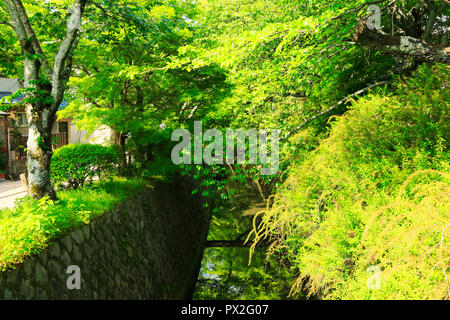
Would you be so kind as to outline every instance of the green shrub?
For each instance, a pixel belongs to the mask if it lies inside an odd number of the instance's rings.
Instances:
[[[75,189],[82,186],[86,183],[90,184],[95,176],[100,177],[106,174],[111,174],[116,170],[118,161],[116,153],[113,148],[94,144],[69,144],[56,150],[52,158],[51,169],[51,179],[54,184],[58,185],[62,185],[62,183],[67,182],[71,188]]]
[[[269,237],[274,241],[268,253],[282,252],[301,274],[293,287],[294,291],[301,288],[327,299],[442,299],[447,297],[450,289],[448,280],[450,251],[448,226],[450,219],[450,202],[448,196],[450,189],[449,161],[450,109],[449,75],[447,66],[435,66],[432,70],[423,65],[412,78],[400,83],[396,95],[374,94],[355,101],[351,109],[334,123],[329,137],[323,140],[318,148],[300,163],[291,168],[289,177],[272,201],[275,205],[262,216],[262,224],[253,231],[257,240]],[[374,270],[379,270],[379,286],[369,286]]]

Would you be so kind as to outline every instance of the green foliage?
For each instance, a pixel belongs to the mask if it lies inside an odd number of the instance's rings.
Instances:
[[[146,177],[163,174],[167,179],[179,171],[200,180],[203,195],[215,199],[209,239],[243,239],[254,226],[248,240],[272,240],[267,264],[260,252],[254,252],[252,267],[247,268],[247,249],[207,249],[197,298],[283,298],[294,274],[301,273],[291,293],[301,288],[325,298],[381,299],[386,298],[442,298],[448,290],[448,227],[449,113],[448,66],[427,67],[413,57],[396,56],[389,49],[383,52],[359,44],[357,31],[368,15],[367,8],[372,2],[365,0],[209,0],[193,1],[163,0],[113,1],[105,0],[86,7],[72,64],[77,71],[71,75],[65,99],[71,103],[57,114],[61,117],[72,118],[79,128],[90,132],[106,124],[121,138],[119,173]],[[257,165],[212,166],[198,165],[175,167],[170,160],[171,134],[174,129],[185,128],[192,132],[193,122],[201,119],[205,128],[281,129],[280,164],[281,176],[261,177]],[[381,25],[385,36],[410,36],[436,47],[448,44],[449,5],[443,0],[427,1],[422,0],[394,1],[376,2],[382,8]],[[46,56],[54,56],[65,31],[66,12],[71,1],[49,0],[43,4],[38,1],[25,1],[27,12]],[[73,158],[55,155],[53,176],[56,183],[72,179],[75,187],[92,178],[99,166],[72,150]],[[17,40],[8,24],[0,24],[0,75],[22,79],[23,64]],[[257,214],[253,223],[241,214],[249,206],[268,198],[273,207],[265,214]],[[369,276],[367,268],[375,265],[381,269],[383,279],[381,289],[371,291],[366,284]],[[39,90],[25,89],[29,102],[45,100],[49,96]],[[388,83],[385,87],[363,92],[368,95],[361,98],[352,94],[379,82]],[[0,21],[8,21],[7,10],[0,10]],[[439,15],[435,22],[430,21],[435,12]],[[306,121],[308,125],[298,129]]]
[[[202,117],[213,104],[228,90],[224,83],[225,77],[223,70],[214,64],[188,69],[177,66],[168,67],[172,60],[182,59],[182,55],[177,49],[192,42],[195,25],[191,19],[193,4],[187,1],[163,1],[141,1],[137,3],[125,2],[121,5],[105,2],[104,7],[110,14],[106,15],[101,10],[95,9],[86,12],[84,19],[93,23],[88,23],[77,50],[77,59],[81,72],[71,77],[68,85],[74,89],[67,99],[71,101],[69,106],[59,112],[59,116],[73,118],[79,128],[91,132],[101,125],[107,125],[119,135],[127,135],[126,151],[132,154],[134,161],[132,168],[145,175],[153,174],[155,167],[151,162],[169,162],[171,152],[166,150],[172,130]],[[164,166],[162,172],[172,171],[170,167]],[[100,19],[102,23],[96,23]],[[106,31],[104,25],[108,26]]]
[[[69,186],[74,189],[81,187],[86,183],[91,184],[94,177],[99,177],[114,173],[117,169],[118,160],[116,150],[111,147],[94,144],[69,144],[57,149],[54,153],[51,164],[51,181],[55,184],[62,184],[67,182]]]
[[[449,96],[450,92],[446,89],[449,83],[448,66],[438,66],[431,68],[422,66],[411,79],[399,82],[395,94],[375,94],[354,102],[350,110],[334,123],[329,138],[323,140],[317,150],[294,165],[286,182],[274,198],[274,205],[262,218],[262,225],[254,231],[258,240],[269,236],[276,241],[269,253],[284,252],[301,274],[292,290],[307,289],[310,294],[320,294],[325,298],[356,299],[442,299],[448,295],[449,286],[447,278],[449,250],[448,235],[445,231],[449,221],[450,203],[447,196],[450,189],[448,139],[450,131]],[[370,289],[367,284],[370,275],[367,271],[372,265],[381,269],[381,289]]]
[[[39,252],[50,244],[52,240],[76,228],[88,223],[108,210],[112,209],[114,205],[130,197],[143,188],[145,184],[142,180],[136,179],[113,178],[107,180],[103,180],[90,186],[75,190],[58,191],[58,201],[51,201],[47,197],[40,200],[24,199],[13,209],[7,209],[0,211],[0,270],[4,270],[16,264],[20,263],[28,256]]]

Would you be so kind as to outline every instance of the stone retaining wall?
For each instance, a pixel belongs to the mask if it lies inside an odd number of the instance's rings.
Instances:
[[[209,215],[202,207],[200,197],[191,195],[191,190],[186,183],[159,183],[153,188],[145,191],[88,224],[60,238],[39,254],[18,265],[16,269],[0,273],[0,299],[190,299],[198,274],[209,223]],[[67,282],[74,283],[73,278],[68,278],[75,274],[65,272],[71,264],[80,267],[81,289],[68,289]]]

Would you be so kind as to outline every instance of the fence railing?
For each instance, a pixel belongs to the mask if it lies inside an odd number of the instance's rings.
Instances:
[[[53,148],[53,149],[57,149],[67,144],[68,144],[68,135],[67,131],[62,133],[57,133],[51,134],[51,141]],[[19,144],[20,146],[15,150],[17,159],[14,160],[26,159],[27,157],[26,147],[27,145],[28,136],[21,136],[19,139]]]
[[[52,143],[54,149],[57,149],[63,146],[68,144],[68,136],[67,132],[62,132],[64,133],[56,133],[51,135],[51,139]]]

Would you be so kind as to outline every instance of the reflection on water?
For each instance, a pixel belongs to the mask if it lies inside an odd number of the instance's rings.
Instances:
[[[207,248],[204,254],[199,279],[197,283],[194,298],[199,300],[216,299],[230,300],[237,299],[298,299],[303,297],[300,295],[295,295],[289,298],[289,292],[295,277],[289,272],[289,268],[274,259],[266,261],[265,250],[261,249],[257,250],[252,258],[252,262],[250,266],[248,265],[249,259],[249,248],[245,247],[241,248]]]

